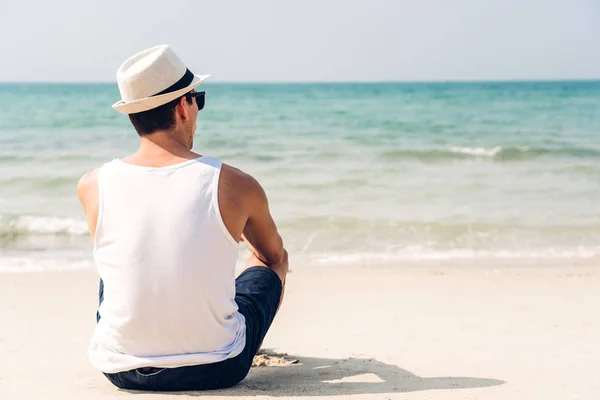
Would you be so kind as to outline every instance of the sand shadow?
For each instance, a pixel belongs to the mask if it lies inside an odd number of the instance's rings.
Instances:
[[[254,367],[246,379],[232,388],[207,392],[180,392],[188,396],[266,396],[282,397],[287,396],[334,396],[364,394],[387,394],[438,389],[457,389],[480,388],[501,385],[504,381],[487,378],[465,377],[420,377],[404,369],[372,359],[353,358],[340,359],[315,358],[284,355],[284,359],[297,359],[299,363],[283,366]],[[266,350],[266,354],[273,357],[282,357],[282,355]]]

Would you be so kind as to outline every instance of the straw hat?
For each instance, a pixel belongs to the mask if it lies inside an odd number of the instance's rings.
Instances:
[[[117,81],[122,100],[116,103],[112,107],[121,113],[129,114],[147,111],[167,103],[183,95],[199,85],[211,75],[194,75],[168,45],[160,45],[143,51],[127,59],[117,70]]]

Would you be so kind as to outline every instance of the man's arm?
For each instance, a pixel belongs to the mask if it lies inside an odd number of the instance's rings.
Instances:
[[[267,196],[263,188],[255,179],[248,175],[248,185],[247,189],[248,197],[248,218],[243,230],[242,239],[247,243],[249,248],[259,260],[263,261],[267,265],[282,263],[287,258],[282,239],[278,231],[270,212]]]
[[[276,272],[284,285],[288,267],[288,259],[281,236],[279,234],[270,212],[267,197],[261,185],[251,176],[236,168],[223,163],[219,185],[219,208],[226,227],[234,239],[245,241],[253,256],[248,262],[249,266],[262,264]]]
[[[98,214],[98,206],[99,202],[98,195],[98,169],[95,169],[84,174],[79,181],[77,187],[77,193],[87,219],[88,228],[93,241],[95,235]]]

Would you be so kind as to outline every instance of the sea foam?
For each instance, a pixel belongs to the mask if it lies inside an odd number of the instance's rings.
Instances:
[[[26,215],[22,216],[12,216],[0,215],[0,236],[18,236],[31,234],[48,235],[72,235],[81,236],[87,234],[87,226],[85,221],[76,219],[57,217],[33,216]]]

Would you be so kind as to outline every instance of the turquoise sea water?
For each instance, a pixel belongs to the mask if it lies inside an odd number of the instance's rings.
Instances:
[[[199,118],[195,151],[217,157],[255,176],[265,187],[275,216],[295,266],[362,265],[367,266],[436,263],[484,264],[488,262],[569,265],[600,261],[600,82],[319,84],[206,84],[207,103]],[[0,271],[90,267],[92,249],[74,187],[83,172],[136,149],[138,138],[127,119],[109,106],[120,98],[115,84],[0,84]]]

